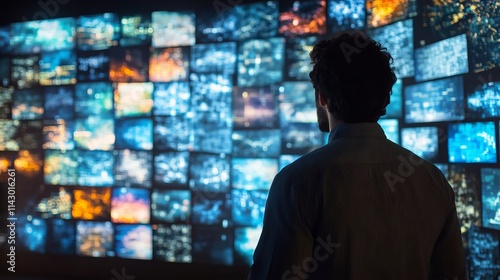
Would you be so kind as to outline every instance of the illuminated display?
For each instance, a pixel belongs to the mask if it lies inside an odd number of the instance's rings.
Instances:
[[[239,87],[234,93],[233,97],[234,111],[233,115],[235,128],[271,128],[278,127],[279,117],[277,100],[278,94],[274,87],[263,87],[247,88]]]
[[[290,5],[285,6],[281,11],[279,17],[279,33],[287,35],[317,34],[324,34],[326,31],[326,0],[310,0],[306,1],[295,1]]]
[[[117,83],[114,95],[115,117],[118,118],[128,117],[149,116],[151,113],[153,106],[153,83]]]
[[[33,87],[39,84],[40,71],[40,67],[39,63],[40,57],[39,55],[30,55],[28,56],[16,56],[12,58],[11,63],[11,76],[12,82],[17,88],[21,89]]]
[[[469,71],[468,63],[467,40],[465,34],[443,40],[438,42],[415,50],[415,79],[418,81],[422,81],[456,75],[466,73]]]
[[[132,15],[122,17],[121,22],[121,27],[122,35],[120,41],[120,46],[150,45],[153,32],[152,21],[150,15]]]
[[[43,119],[72,119],[74,116],[74,108],[73,87],[69,86],[62,86],[60,87],[48,87],[44,88],[44,111]]]
[[[437,157],[438,151],[438,127],[417,127],[415,128],[402,128],[401,131],[402,146],[408,149],[417,155],[432,162]]]
[[[416,15],[416,0],[397,0],[393,1],[375,0],[367,0],[366,3],[367,17],[367,21],[368,27],[372,28],[377,27],[391,23],[399,20],[408,18]]]
[[[120,23],[117,15],[110,13],[106,13],[100,15],[82,16],[77,19],[76,38],[77,47],[81,50],[100,50],[109,48],[113,46],[117,46],[120,35]]]
[[[63,18],[59,19],[51,19],[35,21],[28,21],[20,23],[13,23],[11,26],[11,38],[10,43],[15,53],[23,54],[56,51],[73,49],[75,44],[75,19],[71,18]]]
[[[482,225],[489,228],[496,229],[500,229],[500,169],[496,168],[481,168],[482,196]]]
[[[284,38],[272,38],[266,40],[258,39],[247,41],[239,45],[238,52],[238,60],[237,64],[238,70],[238,86],[256,86],[276,83],[281,81],[283,76],[282,71],[284,59]]]
[[[277,1],[266,1],[261,3],[243,4],[234,6],[236,22],[234,30],[234,35],[237,40],[242,40],[256,38],[256,37],[265,38],[277,36],[279,11]]]
[[[111,209],[111,221],[115,223],[149,223],[150,219],[150,206],[151,204],[149,191],[145,189],[133,188],[112,188]]]
[[[422,83],[405,87],[404,92],[405,121],[409,123],[447,121],[464,120],[464,108],[463,104],[464,100],[463,80],[462,75],[450,78]]]
[[[152,259],[153,244],[152,239],[152,229],[150,225],[117,225],[115,233],[116,245],[116,256],[123,258],[135,259],[150,260]]]
[[[285,52],[286,56],[286,66],[284,75],[287,80],[302,80],[309,81],[309,74],[312,69],[312,66],[310,62],[309,54],[312,50],[315,44],[319,41],[317,36],[311,36],[307,37],[290,38],[286,42],[286,48]]]
[[[158,11],[152,13],[152,24],[154,32],[152,38],[152,46],[156,47],[190,46],[195,44],[195,14],[191,12],[176,12]]]
[[[115,49],[110,56],[110,64],[109,77],[111,81],[116,82],[144,82],[147,80],[148,68],[148,64],[149,54],[147,49],[139,48],[130,48],[124,49]]]
[[[104,52],[83,52],[78,54],[77,61],[77,78],[78,82],[88,81],[109,80],[110,57]]]
[[[41,58],[39,62],[40,66],[40,85],[44,86],[51,85],[55,85],[76,84],[76,54],[72,51],[58,51],[60,52],[48,53],[42,53]]]
[[[157,259],[168,262],[173,262],[188,263],[192,262],[191,250],[192,251],[191,225],[161,225],[153,225],[153,236],[154,258]]]
[[[365,0],[328,0],[328,23],[329,27],[332,32],[337,32],[342,30],[359,29],[364,29],[366,16],[365,13]]]
[[[480,162],[487,163],[497,163],[497,153],[496,148],[497,138],[495,130],[495,124],[492,122],[486,122],[484,123],[471,123],[449,124],[448,127],[448,157],[450,162],[463,163],[476,163]]]
[[[253,158],[233,158],[231,163],[232,183],[233,188],[249,190],[262,189],[269,189],[274,178],[278,170],[278,161],[275,159]]]
[[[189,49],[184,47],[179,47],[175,48],[157,49],[152,50],[149,65],[149,77],[150,81],[157,82],[183,81],[188,79],[189,69]]]
[[[111,188],[92,188],[80,188],[73,190],[73,194],[72,217],[76,219],[85,220],[109,220],[110,216],[111,206]]]
[[[481,206],[480,201],[481,195],[480,190],[479,175],[476,169],[462,165],[450,164],[448,180],[454,191],[457,214],[460,222],[460,226],[462,234],[466,234],[473,226],[480,226],[481,220]]]

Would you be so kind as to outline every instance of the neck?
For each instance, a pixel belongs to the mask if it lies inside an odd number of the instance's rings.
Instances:
[[[330,114],[328,114],[329,124],[329,128],[331,132],[336,126],[340,125],[345,123],[341,120],[339,120],[334,117]]]

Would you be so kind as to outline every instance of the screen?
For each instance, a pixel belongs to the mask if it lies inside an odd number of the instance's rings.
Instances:
[[[385,47],[394,59],[392,66],[397,78],[403,78],[415,76],[415,70],[413,36],[413,20],[409,19],[407,20],[401,21],[382,27],[368,31],[368,35]],[[427,61],[423,63],[430,63]]]
[[[430,161],[434,161],[438,154],[438,127],[417,127],[413,128],[401,128],[401,135],[402,141],[401,145],[414,153],[419,156],[425,159]]]
[[[464,246],[467,247],[467,234],[470,229],[475,226],[480,226],[481,222],[481,207],[480,176],[479,171],[476,167],[459,164],[450,164],[449,168],[448,181],[454,190],[455,196],[455,202],[461,230],[464,241]]]
[[[236,50],[236,43],[232,42],[226,43],[199,44],[192,47],[191,60],[190,68],[198,73],[220,72],[228,74],[232,74],[235,72]]]
[[[331,32],[336,32],[344,30],[357,29],[364,29],[365,25],[366,16],[365,9],[365,0],[328,0],[328,25]]]
[[[157,11],[152,13],[152,25],[154,31],[152,37],[152,46],[156,48],[161,47],[188,46],[195,44],[195,14],[191,12],[177,12]]]
[[[450,162],[465,163],[497,163],[497,152],[496,147],[497,139],[495,127],[495,123],[491,122],[479,122],[475,123],[448,124],[448,157]]]
[[[284,59],[284,38],[272,38],[267,40],[257,39],[243,42],[238,49],[238,58],[237,62],[238,72],[238,86],[255,86],[266,85],[281,82],[283,76],[282,71]]]
[[[150,14],[138,15],[123,16],[121,20],[121,32],[120,45],[126,47],[130,46],[145,45],[150,45],[153,32],[152,20]]]
[[[415,49],[415,77],[416,81],[423,81],[457,75],[469,72],[467,45],[467,39],[465,34],[450,38],[419,48]]]
[[[183,47],[176,47],[174,48],[154,49],[151,53],[149,63],[149,80],[155,82],[184,81],[188,79],[189,69],[189,48]]]
[[[400,20],[415,16],[417,13],[415,0],[398,0],[394,1],[374,0],[366,0],[367,22],[368,28],[375,28],[381,26]]]
[[[455,77],[407,86],[404,90],[404,95],[405,121],[409,123],[417,123],[460,120],[464,120],[464,108],[463,104],[464,100],[463,83],[463,79],[461,75]]]
[[[467,96],[467,111],[471,118],[483,119],[491,117],[500,117],[500,108],[498,105],[500,101],[500,82],[494,81],[486,81],[486,82]]]
[[[76,56],[74,52],[70,51],[58,51],[60,52],[48,53],[42,53],[41,58],[39,62],[40,66],[40,77],[39,82],[41,86],[55,85],[76,84]]]
[[[291,4],[280,6],[279,25],[279,33],[288,36],[292,35],[315,34],[326,34],[326,0],[308,0],[306,1],[298,1],[288,2]]]
[[[286,65],[285,76],[286,80],[302,80],[309,81],[309,74],[312,69],[312,64],[311,66],[309,55],[313,48],[316,43],[318,43],[319,39],[317,36],[311,36],[307,37],[297,37],[288,39],[286,43]]]
[[[116,14],[110,13],[105,13],[105,14],[86,16],[82,16],[77,19],[76,28],[76,42],[79,50],[100,50],[107,49],[113,46],[117,46],[119,41],[120,33],[120,25],[119,18]]]
[[[116,82],[145,82],[147,79],[149,54],[147,49],[141,48],[130,48],[124,49],[120,49],[114,50],[110,56],[110,62],[109,77],[111,81]]]
[[[78,82],[91,81],[108,80],[109,78],[110,59],[107,53],[102,51],[96,52],[83,52],[78,54],[77,61],[77,78]]]
[[[500,229],[500,168],[481,168],[481,174],[482,204],[482,225],[485,227],[495,229]]]
[[[73,49],[75,45],[74,34],[75,36],[75,19],[71,18],[59,18],[61,19],[56,19],[33,21],[28,21],[20,23],[12,23],[10,31],[12,35],[10,41],[10,45],[14,53],[23,54],[58,51]]]
[[[474,279],[497,279],[500,272],[500,266],[498,265],[500,262],[500,237],[498,231],[477,227],[473,227],[468,236],[469,241],[470,255],[470,261],[477,265],[472,266],[470,270],[470,276]]]
[[[261,3],[243,4],[234,6],[235,17],[236,19],[235,24],[234,35],[237,40],[245,40],[259,37],[264,38],[276,36],[278,32],[278,27],[279,11],[278,7],[279,5],[278,1],[266,1]]]

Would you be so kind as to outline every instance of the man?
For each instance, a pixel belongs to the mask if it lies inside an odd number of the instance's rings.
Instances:
[[[380,279],[406,280],[413,279],[466,279],[465,261],[453,191],[444,176],[435,166],[387,139],[382,129],[377,123],[390,101],[391,89],[397,78],[391,69],[392,57],[381,45],[359,31],[342,34],[318,43],[310,54],[314,66],[310,76],[315,92],[319,127],[321,131],[330,132],[328,144],[302,157],[282,170],[273,181],[267,201],[262,233],[254,255],[254,260],[248,280],[279,279],[351,279],[355,280]]]

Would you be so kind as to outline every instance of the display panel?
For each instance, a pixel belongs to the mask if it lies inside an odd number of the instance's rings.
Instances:
[[[150,14],[146,15],[135,15],[123,16],[121,20],[121,32],[120,45],[126,47],[130,46],[145,45],[150,45],[153,32],[152,20]]]
[[[402,141],[401,145],[414,153],[419,156],[425,159],[430,161],[434,161],[438,155],[438,146],[439,142],[438,135],[438,127],[415,127],[413,128],[401,128],[401,135]]]
[[[299,37],[287,39],[286,44],[286,51],[285,49],[286,58],[285,79],[289,80],[310,81],[309,74],[312,68],[309,55],[312,50],[314,46],[320,39],[316,36],[311,36],[309,37]]]
[[[154,148],[157,150],[167,150],[171,149],[176,150],[186,150],[192,147],[191,139],[191,135],[193,130],[191,120],[184,115],[175,115],[177,116],[159,117],[154,117],[154,130],[153,134],[154,140]]]
[[[243,42],[239,45],[238,52],[238,77],[237,81],[239,86],[255,86],[266,85],[281,82],[283,76],[282,71],[284,59],[284,44],[285,40],[282,38],[273,38],[265,40],[259,40],[257,39]]]
[[[77,78],[78,82],[91,81],[108,80],[109,78],[110,59],[108,54],[105,52],[99,51],[101,52],[82,52],[77,54]]]
[[[238,87],[233,94],[233,101],[234,111],[233,116],[235,128],[273,128],[278,127],[279,115],[277,97],[277,90],[273,87],[258,87],[250,88]]]
[[[11,39],[11,33],[10,35],[11,26],[9,25],[7,26],[1,26],[0,29],[0,54],[2,55],[9,54],[11,53],[13,49]]]
[[[459,164],[450,164],[449,168],[448,181],[452,187],[455,195],[455,200],[458,218],[459,218],[461,231],[464,241],[464,246],[468,247],[467,244],[467,237],[466,233],[474,226],[480,226],[481,222],[481,207],[480,176],[479,171],[476,167]]]
[[[145,224],[150,222],[150,208],[151,202],[149,190],[137,188],[112,188],[111,207],[111,221],[114,223],[124,223],[131,224],[138,223]]]
[[[408,123],[417,123],[430,122],[447,121],[464,120],[464,108],[463,104],[464,100],[463,84],[463,80],[462,76],[455,77],[412,85],[405,87],[404,92],[404,97],[405,121]]]
[[[30,88],[39,85],[40,67],[39,63],[40,57],[39,55],[30,55],[26,56],[16,56],[12,57],[11,64],[11,82],[19,89]]]
[[[231,107],[233,98],[231,94],[232,86],[232,80],[231,76],[214,74],[191,74],[191,87],[193,90],[191,101],[192,123],[192,149],[196,151],[215,153],[231,153],[231,133],[233,126],[232,108]]]
[[[178,223],[183,223],[189,220],[192,211],[191,208],[191,192],[188,190],[155,190],[152,194],[152,202],[151,206],[153,219],[159,222]]]
[[[175,116],[185,114],[190,111],[190,102],[191,96],[189,84],[188,82],[172,82],[170,83],[155,83],[153,96],[154,102],[153,112],[155,116]]]
[[[232,206],[231,196],[229,193],[223,194],[218,194],[196,193],[193,198],[192,215],[191,220],[193,224],[212,225],[227,225],[231,219],[231,212]]]
[[[326,0],[308,0],[306,1],[293,1],[280,6],[279,25],[279,33],[289,36],[292,35],[315,34],[326,34]]]
[[[497,144],[497,135],[494,122],[480,122],[476,123],[448,124],[448,157],[450,162],[463,163],[497,163],[497,152],[496,148]]]
[[[238,21],[243,19],[236,16],[235,9],[241,5],[238,5],[234,8],[229,9],[229,5],[224,11],[219,11],[216,9],[208,9],[203,13],[197,14],[196,21],[196,43],[220,42],[234,40],[235,27]],[[215,8],[216,2],[213,2]]]
[[[15,53],[24,54],[44,52],[48,52],[73,49],[75,45],[75,32],[76,22],[74,18],[61,18],[57,19],[50,19],[34,21],[28,21],[11,24],[11,31],[10,44]]]
[[[277,157],[280,153],[280,144],[281,134],[280,130],[263,129],[261,130],[234,130],[232,134],[233,147],[232,154],[236,157],[245,157],[249,158],[260,157]]]
[[[59,87],[48,87],[44,88],[44,100],[43,119],[63,119],[68,120],[74,118],[74,88],[70,86],[61,86]]]
[[[195,44],[195,14],[191,12],[177,12],[157,11],[152,13],[152,25],[154,31],[152,37],[152,46],[156,48],[161,47],[188,46]]]
[[[152,229],[150,225],[116,225],[115,236],[115,240],[116,256],[123,258],[146,260],[152,260],[153,251],[152,236],[153,234]]]
[[[151,187],[152,175],[152,156],[150,152],[146,151],[120,150],[115,153],[114,168],[114,176],[116,185],[127,187],[133,187],[137,186],[142,187]]]
[[[489,228],[500,230],[500,168],[482,168],[481,173],[482,204],[482,226]]]
[[[231,170],[232,180],[231,184],[233,188],[248,190],[264,189],[267,190],[270,188],[272,181],[278,170],[278,163],[277,159],[265,158],[233,158],[231,164]]]
[[[12,118],[18,120],[26,120],[41,119],[44,113],[43,98],[43,92],[39,89],[27,89],[25,90],[18,90],[14,91],[13,101],[12,108]]]
[[[394,1],[374,0],[367,0],[366,2],[367,24],[369,28],[373,28],[388,24],[393,22],[415,16],[417,12],[416,7],[416,0],[398,0]]]
[[[476,265],[471,266],[470,273],[470,277],[473,279],[496,279],[500,273],[500,266],[498,265],[500,262],[500,236],[498,231],[490,230],[485,228],[473,227],[468,236],[470,244],[470,261]]]
[[[115,145],[117,149],[149,150],[151,150],[153,146],[153,124],[151,119],[143,118],[136,119],[124,119],[115,121],[116,141]]]
[[[12,87],[4,87],[0,86],[0,119],[8,119],[12,117],[11,114],[11,109],[13,100],[14,88]]]
[[[365,0],[328,0],[328,26],[331,32],[338,32],[343,30],[358,29],[364,29],[366,16],[365,9]]]
[[[153,245],[154,259],[168,262],[185,263],[192,263],[192,239],[191,235],[192,229],[190,225],[183,224],[179,225],[167,225],[159,224],[157,225],[153,225]]]
[[[236,43],[232,42],[226,43],[199,44],[192,47],[191,52],[191,64],[190,64],[192,71],[199,73],[207,73],[214,72],[228,74],[232,74],[235,72],[236,50]]]
[[[471,118],[481,119],[500,116],[500,106],[497,105],[500,103],[500,82],[494,81],[487,81],[479,87],[475,89],[472,93],[467,96],[467,112]]]
[[[415,49],[415,79],[418,81],[425,81],[427,80],[452,76],[469,72],[467,44],[467,39],[465,34],[447,39],[419,48]]]
[[[412,18],[407,20],[400,21],[393,24],[368,31],[368,35],[381,44],[390,53],[393,58],[393,63],[392,65],[397,78],[403,78],[415,76],[414,46],[413,43],[413,37],[414,31]],[[440,53],[434,50],[433,55],[437,57]],[[427,65],[424,63],[429,63],[432,61],[417,61]],[[425,79],[416,79],[420,81]],[[434,68],[433,71],[437,71]]]
[[[230,165],[231,167],[230,159],[224,155],[198,154],[190,154],[189,177],[189,185],[191,189],[193,189],[204,192],[227,192],[230,187]]]
[[[75,87],[75,116],[80,117],[98,116],[105,117],[113,117],[113,88],[111,83],[103,82],[95,82],[93,83],[78,83]]]
[[[106,257],[115,256],[115,253],[113,249],[113,239],[115,231],[111,222],[80,221],[77,222],[76,249],[76,255],[94,257]]]
[[[119,118],[150,116],[153,108],[153,93],[154,87],[153,83],[120,83],[116,84],[115,83],[114,100],[115,117]]]
[[[184,81],[188,79],[189,69],[189,49],[184,47],[176,47],[178,48],[155,49],[151,51],[149,63],[149,80],[155,82]]]
[[[42,121],[29,121],[7,120],[0,120],[0,128],[2,128],[2,136],[0,136],[0,151],[15,151],[29,149],[38,149],[41,145],[40,137],[42,130],[43,125]]]
[[[40,66],[40,77],[39,82],[41,86],[57,85],[76,84],[76,54],[72,51],[60,51],[58,52],[46,53],[42,53],[41,58],[39,62]]]
[[[71,150],[75,148],[75,143],[73,137],[75,127],[73,121],[66,121],[62,119],[55,120],[43,120],[43,139],[42,148],[45,149],[68,150]]]
[[[112,50],[110,57],[110,64],[109,77],[111,81],[116,82],[145,82],[147,79],[148,71],[148,67],[149,53],[147,49],[143,48],[120,48]]]
[[[81,16],[77,19],[76,38],[77,48],[80,50],[100,50],[107,49],[113,46],[117,46],[119,41],[120,33],[120,23],[119,18],[116,14],[110,13],[104,13],[104,14],[85,16]]]
[[[401,118],[403,114],[403,84],[402,79],[397,79],[396,83],[393,85],[390,98],[390,103],[386,108],[386,115],[380,117],[383,118]]]
[[[77,148],[87,150],[112,150],[115,146],[115,123],[113,119],[104,117],[94,116],[89,116],[88,118],[75,119],[75,126],[74,139]]]
[[[189,159],[189,154],[187,151],[177,152],[171,151],[173,152],[163,152],[158,154],[154,156],[154,179],[155,183],[160,185],[164,184],[172,186],[186,185],[188,181]]]
[[[278,1],[266,1],[259,3],[243,4],[234,6],[235,18],[237,19],[235,23],[234,34],[235,39],[240,40],[259,38],[266,38],[276,36],[278,29],[279,5]]]

